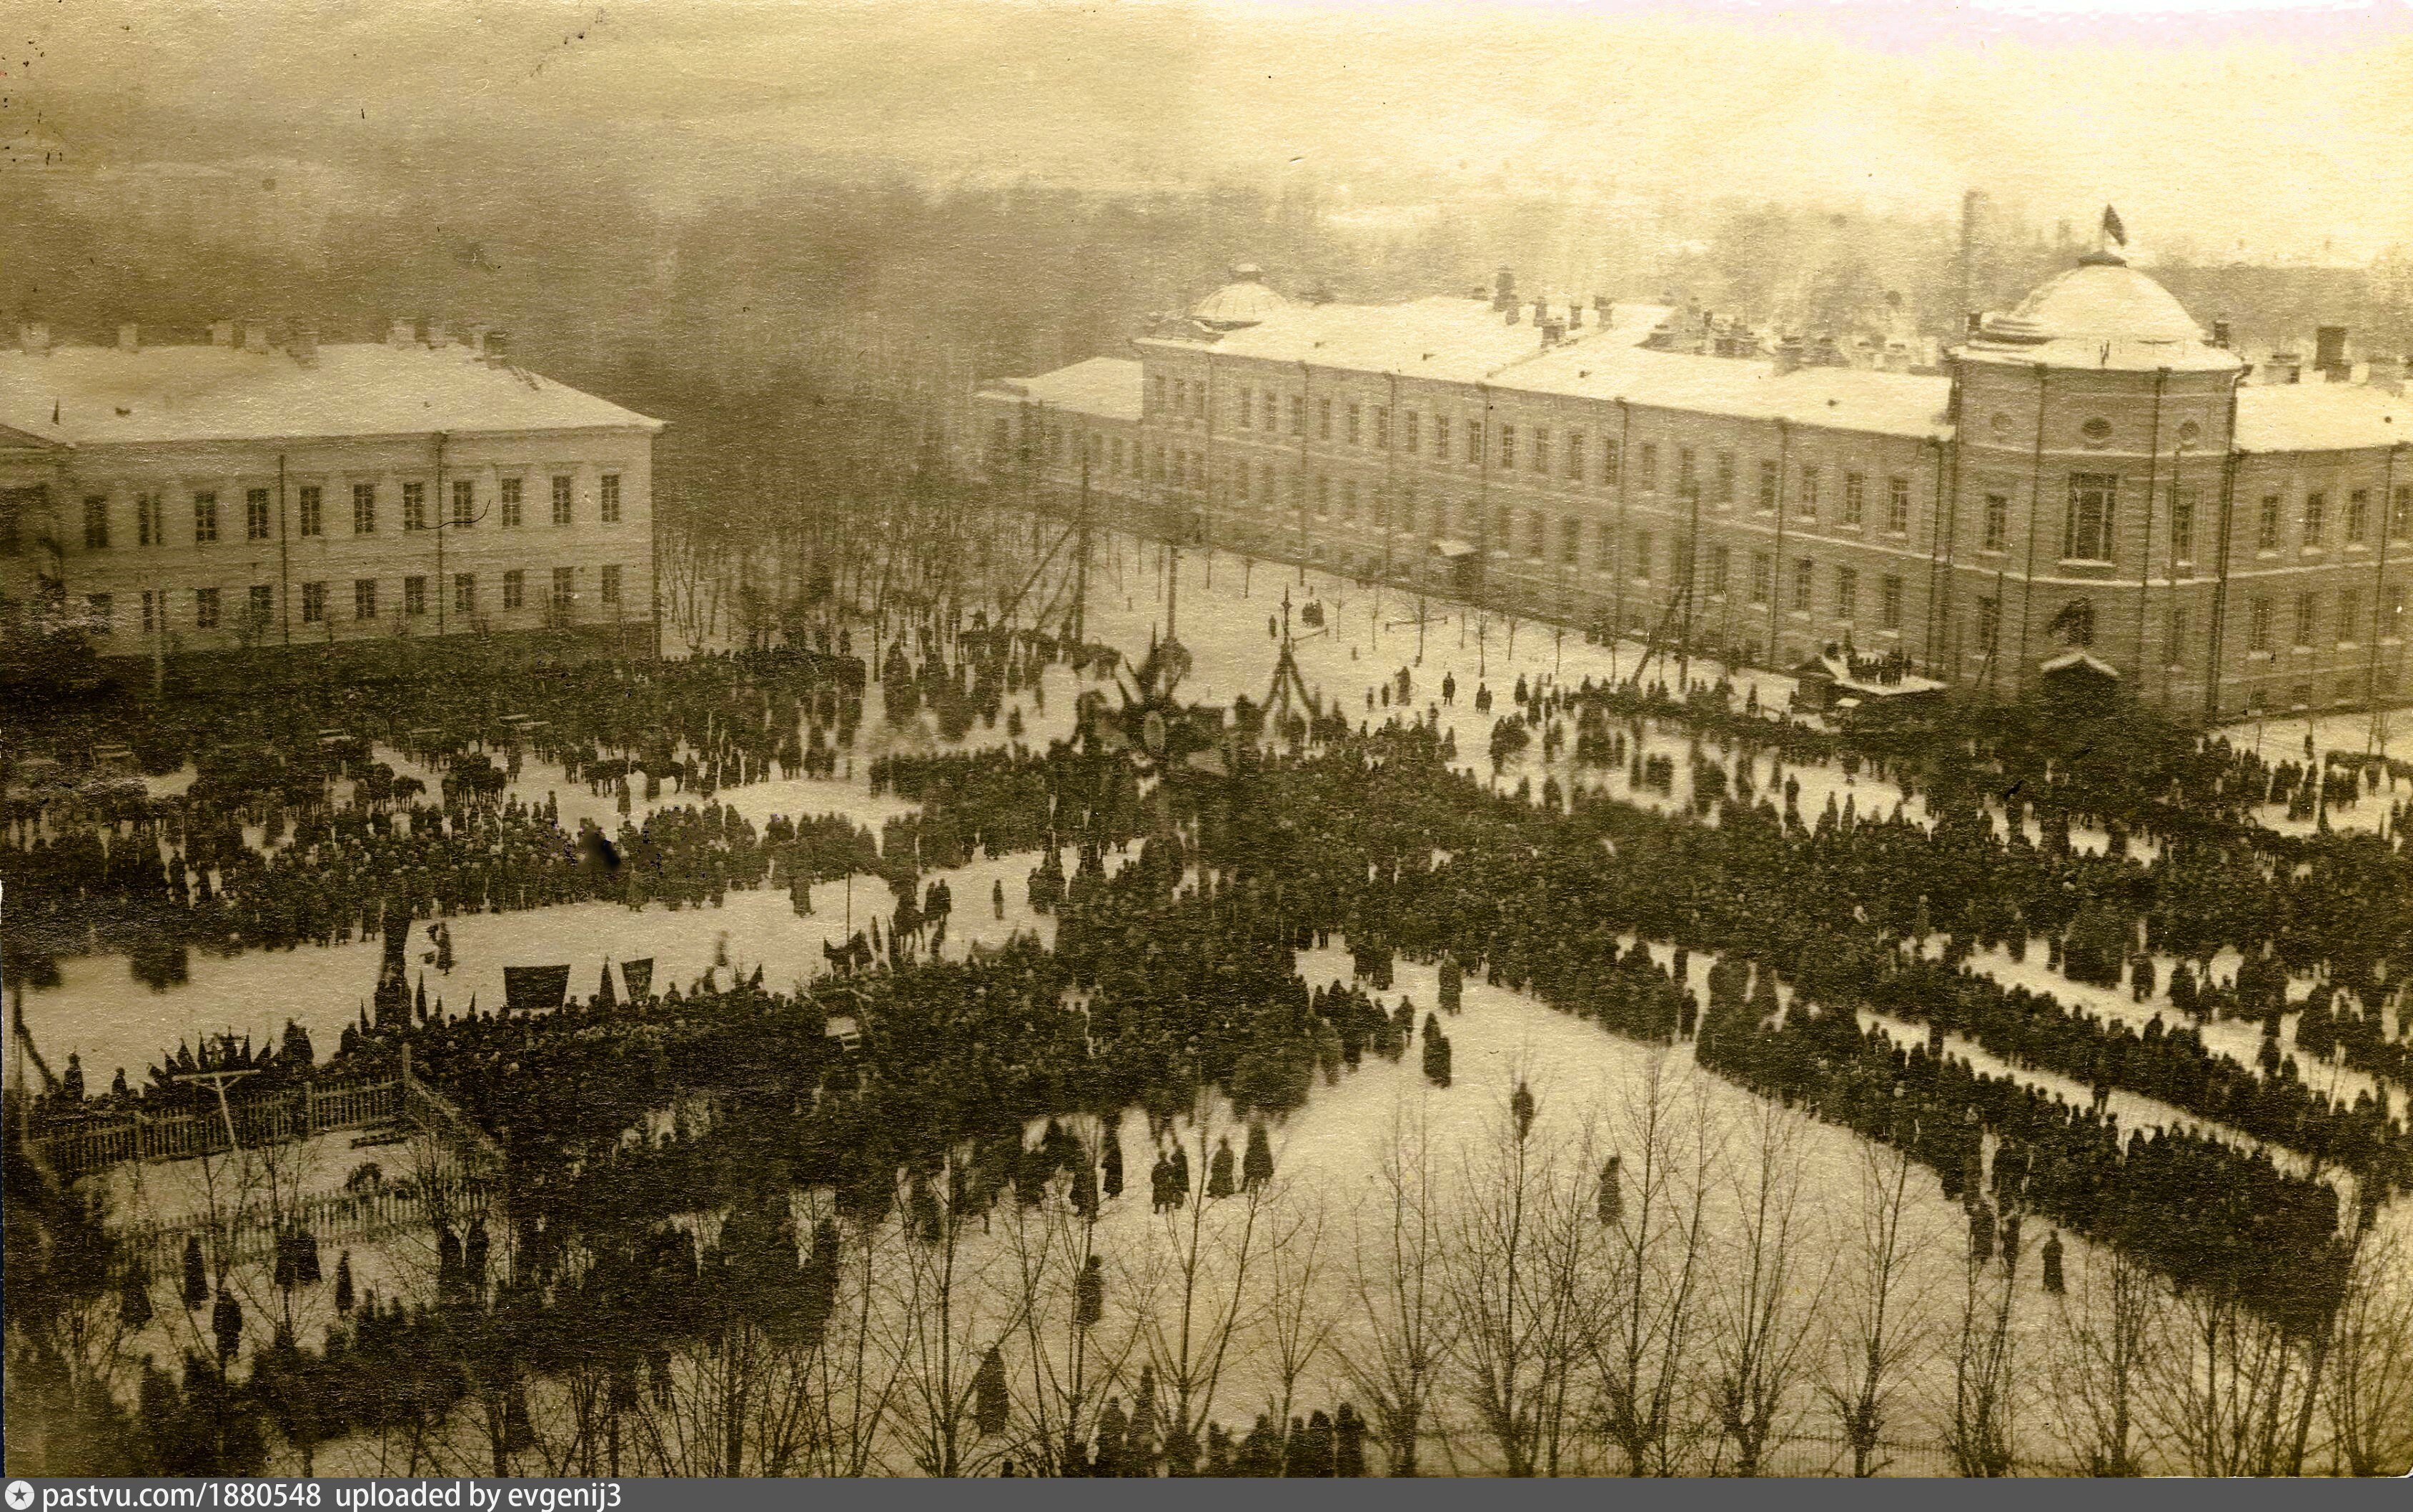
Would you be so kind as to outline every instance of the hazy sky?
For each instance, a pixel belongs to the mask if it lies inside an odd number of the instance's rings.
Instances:
[[[760,153],[797,161],[892,159],[924,172],[1058,176],[1122,184],[1227,175],[1269,183],[1297,172],[1375,193],[1404,177],[1439,184],[1578,179],[1640,192],[1833,201],[1949,213],[1961,188],[1980,184],[2043,215],[2084,219],[2114,201],[2139,238],[2292,251],[2413,242],[2413,7],[2402,0],[2346,6],[2213,0],[2043,0],[1956,7],[1890,4],[1777,7],[1468,4],[1452,6],[895,4],[466,4],[17,0],[6,81],[7,120],[36,109],[72,139],[142,111],[177,111],[205,124],[200,143],[139,140],[143,156],[215,155],[246,125],[333,152],[433,123],[558,128],[565,147],[635,131],[703,189],[742,188]]]

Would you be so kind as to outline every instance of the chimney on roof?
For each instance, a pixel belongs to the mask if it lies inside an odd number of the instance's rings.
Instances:
[[[411,345],[416,339],[415,326],[408,319],[397,319],[391,322],[387,338],[389,347],[398,349]]]
[[[1570,299],[1567,311],[1567,325],[1570,330],[1581,328],[1583,320],[1583,306],[1580,301]]]
[[[1776,349],[1773,371],[1777,376],[1787,375],[1799,370],[1803,363],[1803,345],[1800,336],[1788,334],[1781,340]]]
[[[21,325],[19,339],[21,349],[26,353],[38,355],[47,353],[50,347],[50,331],[47,323],[28,322]]]
[[[1532,320],[1537,327],[1547,321],[1549,317],[1548,304],[1546,299],[1537,298],[1533,301]]]
[[[1547,350],[1559,345],[1564,338],[1565,329],[1560,320],[1546,316],[1538,320],[1542,347]]]
[[[1983,316],[1981,312],[1968,311],[1964,317],[1964,334],[1970,337],[1976,337],[1982,334]]]
[[[139,326],[134,323],[121,323],[117,329],[117,346],[120,351],[132,352],[140,351]]]
[[[1912,355],[1907,344],[1899,340],[1887,343],[1884,352],[1882,364],[1885,372],[1908,374],[1912,366]]]
[[[2390,354],[2374,353],[2367,361],[2366,385],[2392,394],[2402,394],[2405,389],[2406,365],[2404,357]]]
[[[499,365],[508,364],[511,357],[510,335],[506,330],[490,330],[484,335],[484,355],[490,363]]]
[[[305,367],[315,367],[318,360],[318,331],[315,326],[304,325],[297,329],[291,344],[291,352],[298,364]]]
[[[235,344],[236,323],[229,319],[212,322],[210,329],[211,345],[219,347],[232,347]]]
[[[244,347],[248,352],[265,354],[271,349],[269,327],[264,321],[254,319],[244,322]]]
[[[2301,382],[2302,364],[2300,354],[2291,351],[2272,352],[2266,369],[2268,382],[2275,384],[2296,384]]]
[[[2315,366],[2330,382],[2346,382],[2350,374],[2350,366],[2346,355],[2347,330],[2345,326],[2327,325],[2317,328]]]
[[[2213,322],[2211,343],[2215,348],[2228,349],[2232,345],[2233,333],[2230,322],[2225,319],[2216,319]]]
[[[472,323],[467,329],[467,343],[475,354],[481,356],[484,355],[489,329],[484,323]]]
[[[439,348],[450,345],[449,326],[446,321],[439,319],[431,319],[427,324],[427,345]]]
[[[1509,315],[1513,317],[1517,305],[1514,272],[1504,265],[1496,272],[1492,305],[1495,312]]]

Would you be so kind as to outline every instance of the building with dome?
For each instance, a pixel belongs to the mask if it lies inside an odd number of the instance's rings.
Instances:
[[[2114,679],[2177,719],[2211,723],[2256,712],[2355,708],[2406,697],[2406,588],[2413,583],[2413,408],[2393,347],[2371,352],[2361,382],[2298,382],[2300,368],[2255,374],[2153,279],[2108,249],[2084,256],[2010,311],[1986,316],[1925,372],[1891,350],[1872,366],[1788,339],[1769,348],[1705,315],[1655,305],[1521,297],[1505,272],[1488,297],[1439,297],[1389,305],[1290,302],[1243,269],[1175,331],[1139,339],[1136,354],[983,388],[974,467],[1045,508],[1088,507],[1135,527],[1768,667],[1854,659],[1982,696],[2013,697],[2074,667]]]

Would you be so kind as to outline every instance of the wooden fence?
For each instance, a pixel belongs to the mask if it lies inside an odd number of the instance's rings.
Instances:
[[[500,1190],[499,1182],[487,1177],[462,1177],[433,1182],[391,1181],[370,1188],[309,1197],[276,1213],[257,1203],[218,1221],[203,1217],[124,1225],[115,1235],[127,1255],[144,1255],[154,1275],[172,1275],[188,1237],[199,1235],[209,1252],[222,1263],[239,1263],[271,1258],[279,1228],[297,1225],[321,1241],[371,1240],[400,1229],[429,1229],[439,1218],[459,1225],[488,1212]]]

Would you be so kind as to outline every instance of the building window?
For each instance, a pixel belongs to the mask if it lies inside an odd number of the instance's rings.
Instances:
[[[1547,476],[1550,470],[1550,433],[1547,429],[1537,428],[1533,431],[1531,448],[1531,459],[1532,468],[1536,474]]]
[[[269,490],[262,488],[256,488],[245,491],[245,539],[256,541],[268,539],[271,532]]]
[[[406,615],[414,616],[423,615],[427,609],[426,578],[422,575],[410,575],[404,579],[404,608]]]
[[[1735,497],[1736,486],[1736,460],[1732,451],[1721,451],[1715,453],[1713,502],[1721,506],[1730,505]]]
[[[1711,598],[1724,598],[1728,594],[1731,551],[1726,545],[1719,544],[1712,547],[1710,564],[1708,593]]]
[[[1565,477],[1571,481],[1581,483],[1586,478],[1586,437],[1583,432],[1572,432],[1567,435],[1565,453]]]
[[[1776,462],[1763,460],[1758,464],[1757,506],[1761,511],[1773,512],[1778,507],[1781,484],[1781,468]]]
[[[1813,609],[1814,565],[1811,558],[1797,559],[1794,567],[1794,578],[1791,609],[1797,612],[1809,613]]]
[[[1842,523],[1856,526],[1862,523],[1865,505],[1865,475],[1856,470],[1845,473],[1842,516]]]
[[[1631,568],[1634,580],[1647,583],[1651,578],[1654,541],[1651,532],[1637,532],[1634,537]]]
[[[2193,560],[2196,493],[2192,486],[2184,487],[2175,483],[2170,488],[2169,507],[2172,558],[2175,562],[2187,563]]]
[[[313,624],[322,623],[326,617],[327,585],[324,581],[309,581],[302,584],[302,619],[304,624]]]
[[[298,490],[299,533],[304,537],[318,537],[323,536],[323,490],[318,485],[304,485]]]
[[[1910,480],[1906,476],[1894,475],[1887,479],[1887,531],[1895,536],[1907,536],[1910,527],[1911,497]]]
[[[2367,490],[2350,491],[2345,519],[2345,543],[2350,546],[2363,545],[2367,540],[2369,517],[2369,495]]]
[[[455,573],[453,579],[453,612],[466,617],[475,613],[477,605],[475,574],[470,573]]]
[[[1273,466],[1268,463],[1260,465],[1258,473],[1259,497],[1264,506],[1270,508],[1277,501]]]
[[[1290,424],[1289,429],[1293,435],[1301,436],[1305,435],[1305,401],[1302,395],[1291,395],[1288,404]]]
[[[366,483],[357,483],[352,486],[352,502],[353,530],[356,535],[374,534],[377,528],[377,506],[376,485]]]
[[[355,620],[359,622],[374,621],[377,616],[377,581],[373,579],[359,579],[354,580]]]
[[[606,565],[600,569],[600,595],[601,602],[607,605],[616,606],[620,601],[621,580],[621,566],[617,565]]]
[[[2341,645],[2350,646],[2356,643],[2361,619],[2359,590],[2350,588],[2341,591],[2339,604],[2337,639]]]
[[[218,538],[218,517],[217,499],[215,492],[203,492],[193,494],[194,534],[196,544],[215,543]]]
[[[2166,665],[2173,670],[2182,666],[2184,658],[2189,627],[2187,610],[2183,607],[2173,606],[2169,612],[2166,654]]]
[[[2264,551],[2274,551],[2279,550],[2282,500],[2279,494],[2267,494],[2260,501],[2258,519],[2257,550]]]
[[[105,496],[92,495],[84,498],[82,505],[83,538],[85,550],[106,550],[110,544],[108,504]]]
[[[1479,464],[1483,460],[1483,421],[1474,418],[1469,418],[1461,421],[1464,442],[1464,461],[1470,464]]]
[[[1401,414],[1401,448],[1411,454],[1420,450],[1420,416],[1418,411],[1409,410]]]
[[[503,579],[503,608],[506,611],[518,610],[525,607],[525,571],[521,569],[506,570]]]
[[[95,634],[105,636],[113,635],[113,597],[110,593],[86,595],[86,618],[88,625]]]
[[[2399,485],[2394,489],[2390,509],[2389,533],[2391,539],[2402,539],[2413,533],[2413,485]]]
[[[141,628],[143,635],[152,635],[157,630],[162,612],[159,599],[153,591],[145,590],[141,593]]]
[[[1418,498],[1415,483],[1409,481],[1401,485],[1399,506],[1399,529],[1402,534],[1413,536],[1417,534],[1419,521],[1418,513]]]
[[[1999,552],[2006,550],[2008,500],[2004,493],[1987,493],[1984,503],[1981,550],[1988,551]]]
[[[1677,490],[1679,496],[1689,499],[1697,497],[1697,474],[1694,448],[1687,447],[1679,447],[1677,454]]]
[[[1755,606],[1765,607],[1769,604],[1772,586],[1772,560],[1768,552],[1754,552],[1751,559],[1751,579],[1750,602]]]
[[[1173,409],[1177,414],[1186,414],[1189,406],[1189,386],[1187,380],[1176,378],[1173,384]]]
[[[2306,549],[2319,549],[2324,543],[2326,521],[2326,495],[2319,492],[2309,492],[2304,497],[2301,519],[2301,545]]]
[[[164,528],[164,506],[162,496],[156,493],[144,493],[137,495],[138,531],[138,544],[142,547],[165,546]]]
[[[1976,603],[1976,645],[1981,654],[1991,656],[1995,650],[1999,631],[2000,616],[1998,600],[1991,596],[1980,596]]]
[[[574,567],[561,566],[552,569],[551,607],[555,615],[568,615],[574,597]]]
[[[1602,448],[1602,460],[1600,481],[1603,485],[1616,485],[1621,477],[1622,444],[1620,440],[1609,438],[1604,438]]]
[[[1330,511],[1330,480],[1326,475],[1317,475],[1314,480],[1314,513],[1319,518],[1328,518]]]
[[[2255,653],[2267,653],[2272,650],[2273,609],[2272,600],[2267,596],[2257,596],[2251,601],[2249,618],[2249,650]]]
[[[1356,479],[1353,478],[1343,478],[1341,490],[1341,520],[1344,523],[1355,524],[1357,515],[1358,492]]]
[[[1814,521],[1818,516],[1820,486],[1820,471],[1816,466],[1802,468],[1797,496],[1797,514],[1803,519]]]
[[[618,523],[621,519],[621,475],[609,473],[600,476],[599,505],[600,518],[603,523]]]
[[[1547,558],[1547,520],[1539,510],[1529,513],[1528,521],[1527,556],[1533,561],[1540,562]]]
[[[1209,385],[1207,380],[1203,379],[1194,383],[1192,390],[1192,408],[1196,418],[1205,418],[1208,416]]]
[[[1503,424],[1498,427],[1499,447],[1498,461],[1502,470],[1513,470],[1517,464],[1517,430],[1514,424]]]
[[[555,475],[551,479],[551,521],[555,526],[567,526],[572,522],[572,478],[565,475]]]
[[[505,528],[519,527],[523,521],[524,480],[516,477],[499,479],[499,499],[501,509],[501,523]]]
[[[1166,407],[1166,378],[1162,373],[1151,376],[1151,397],[1148,408],[1156,412],[1162,412]]]
[[[1880,627],[1887,630],[1900,630],[1902,621],[1903,595],[1903,580],[1899,575],[1885,575],[1881,581],[1881,604]]]
[[[195,624],[198,629],[208,630],[217,628],[220,623],[220,589],[211,587],[195,590]]]
[[[403,529],[407,532],[415,532],[427,528],[426,488],[423,482],[412,481],[402,485],[403,511]]]
[[[2316,642],[2317,613],[2317,595],[2311,592],[2301,592],[2296,596],[2294,607],[2294,635],[2292,644],[2299,648],[2311,648]]]
[[[273,589],[267,585],[253,585],[248,592],[248,613],[250,623],[255,629],[265,627],[273,613]]]
[[[1646,443],[1639,448],[1637,462],[1637,486],[1646,492],[1656,492],[1657,473],[1657,448],[1655,444]]]
[[[1253,394],[1251,390],[1242,389],[1238,396],[1238,406],[1236,418],[1236,429],[1247,430],[1252,428]]]
[[[1571,517],[1562,520],[1561,523],[1561,563],[1567,567],[1580,566],[1581,521]]]
[[[1617,539],[1613,527],[1603,521],[1597,530],[1594,565],[1596,570],[1604,574],[1614,575],[1617,565]]]
[[[1856,569],[1848,566],[1837,566],[1835,576],[1836,594],[1835,608],[1835,618],[1845,623],[1857,618],[1858,576]]]
[[[1361,437],[1361,404],[1352,402],[1346,407],[1346,442],[1350,445],[1359,445]]]
[[[1327,397],[1318,400],[1317,423],[1317,436],[1319,440],[1331,441],[1333,434],[1333,401]]]
[[[470,528],[475,522],[475,486],[473,480],[458,479],[452,484],[451,522],[455,529]]]
[[[2072,474],[2063,554],[2065,559],[2090,562],[2109,562],[2111,558],[2114,503],[2117,481],[2113,474]]]
[[[1492,515],[1491,529],[1485,545],[1491,550],[1503,557],[1513,552],[1515,545],[1512,528],[1512,516],[1510,508],[1504,504],[1495,507]]]
[[[1237,501],[1245,505],[1251,501],[1251,475],[1249,463],[1243,461],[1235,464],[1234,471],[1235,494]]]

